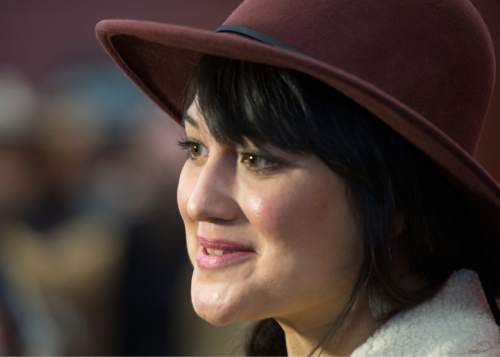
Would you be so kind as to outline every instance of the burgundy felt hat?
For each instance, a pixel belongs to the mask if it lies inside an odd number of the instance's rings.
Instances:
[[[500,186],[474,157],[494,83],[495,63],[493,46],[486,26],[474,6],[467,0],[355,0],[245,0],[215,32],[171,24],[129,20],[105,20],[98,23],[96,29],[99,40],[115,61],[142,90],[177,121],[181,121],[186,86],[201,54],[207,54],[262,63],[302,71],[336,88],[373,113],[425,153],[443,169],[454,183],[460,186],[477,212],[487,237],[499,261],[500,219]],[[500,272],[500,262],[496,268]]]

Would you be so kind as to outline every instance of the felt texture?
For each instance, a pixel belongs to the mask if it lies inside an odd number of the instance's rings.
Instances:
[[[500,180],[500,142],[499,138],[500,134],[500,81],[498,77],[500,70],[500,1],[496,0],[472,0],[473,4],[477,7],[485,21],[492,36],[495,47],[495,53],[497,61],[496,72],[497,70],[497,78],[494,92],[486,120],[481,131],[481,137],[475,155],[478,159],[493,175],[498,180]]]
[[[353,352],[351,357],[371,357],[412,356],[419,357],[464,356],[485,357],[500,356],[500,332],[494,321],[485,298],[479,278],[474,271],[464,269],[453,273],[439,293],[431,299],[414,308],[407,310],[396,315],[384,324],[364,343]]]

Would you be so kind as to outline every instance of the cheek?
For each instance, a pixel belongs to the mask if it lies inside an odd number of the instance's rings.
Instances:
[[[258,231],[264,251],[270,252],[274,258],[280,259],[292,273],[302,270],[311,274],[299,274],[303,276],[334,277],[351,270],[355,271],[361,258],[362,250],[362,245],[357,226],[348,203],[347,197],[342,187],[325,190],[322,185],[298,185],[293,189],[286,187],[281,193],[280,189],[262,193],[248,200],[246,206],[251,225]]]
[[[190,241],[189,237],[194,237],[196,230],[195,222],[188,217],[187,210],[187,206],[191,193],[194,183],[190,174],[188,170],[184,167],[181,172],[179,179],[177,190],[177,203],[180,214],[184,224],[187,243],[188,252],[191,262],[194,263],[195,256],[196,244],[192,239]]]
[[[191,190],[191,186],[189,182],[189,176],[187,172],[185,165],[180,174],[177,189],[177,202],[178,208],[184,222],[186,222],[187,218],[187,213],[186,209]]]
[[[293,190],[288,189],[284,192],[276,190],[254,196],[248,200],[246,205],[250,223],[270,239],[274,239],[277,243],[301,245],[310,243],[312,238],[316,240],[323,237],[314,237],[314,233],[322,232],[327,233],[333,229],[338,230],[345,224],[340,207],[334,207],[323,192],[319,191],[299,189]]]

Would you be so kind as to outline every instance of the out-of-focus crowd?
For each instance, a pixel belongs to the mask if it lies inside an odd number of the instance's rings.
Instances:
[[[0,354],[173,354],[223,351],[213,348],[215,339],[203,346],[202,338],[211,339],[206,333],[195,333],[206,328],[191,312],[189,293],[190,266],[185,251],[184,232],[176,205],[175,190],[183,155],[176,145],[182,129],[157,109],[120,73],[110,65],[88,65],[60,71],[41,83],[32,84],[19,73],[3,71],[0,76]]]

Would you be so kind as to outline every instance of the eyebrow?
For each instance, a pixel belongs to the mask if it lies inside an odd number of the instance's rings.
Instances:
[[[193,127],[198,128],[198,124],[191,116],[186,113],[185,113],[182,118],[183,123],[187,123],[186,122],[193,126]]]

